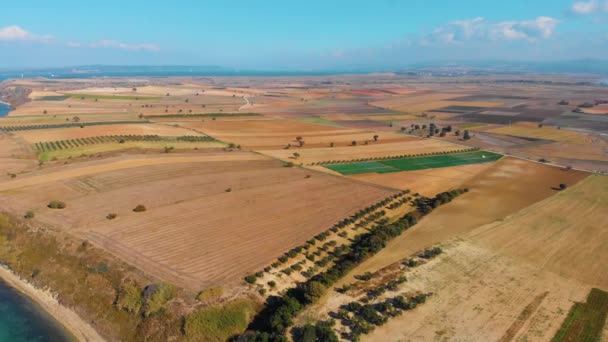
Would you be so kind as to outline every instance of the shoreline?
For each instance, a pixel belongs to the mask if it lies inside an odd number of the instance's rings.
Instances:
[[[54,296],[48,291],[37,288],[11,271],[3,265],[0,265],[0,278],[7,284],[36,303],[68,331],[72,335],[79,341],[105,341],[95,330],[72,310],[60,304]]]

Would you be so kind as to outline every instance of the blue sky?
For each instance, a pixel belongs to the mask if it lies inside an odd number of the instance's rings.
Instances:
[[[365,67],[391,69],[411,63],[431,61],[504,59],[509,60],[558,60],[608,57],[608,0],[515,0],[498,2],[489,0],[376,0],[238,1],[114,1],[29,0],[5,2],[0,12],[0,67],[39,67],[93,64],[143,64],[214,65],[238,68],[314,70],[319,69]]]

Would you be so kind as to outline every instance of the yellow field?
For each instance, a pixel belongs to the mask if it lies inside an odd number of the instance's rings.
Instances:
[[[604,289],[608,289],[608,274],[605,270],[606,265],[597,260],[608,260],[608,247],[605,243],[608,238],[608,177],[594,174],[578,184],[543,201],[524,209],[505,220],[493,223],[478,229],[471,234],[471,240],[493,250],[497,250],[514,257],[521,258],[533,264],[564,276],[573,278]]]

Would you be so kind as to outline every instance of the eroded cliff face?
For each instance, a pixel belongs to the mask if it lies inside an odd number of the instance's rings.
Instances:
[[[20,105],[30,101],[29,95],[32,91],[32,89],[23,85],[18,85],[14,84],[10,79],[6,81],[0,82],[0,101],[10,104],[14,108]]]

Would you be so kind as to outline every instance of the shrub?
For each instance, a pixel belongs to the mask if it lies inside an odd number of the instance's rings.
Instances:
[[[49,202],[48,207],[52,209],[63,209],[67,206],[66,205],[64,202],[57,200],[51,200],[53,201]]]
[[[271,280],[272,281],[268,281],[268,283],[267,283],[269,287],[274,288],[276,286],[276,282]]]
[[[135,212],[145,212],[147,210],[145,206],[140,204],[136,206],[133,210]]]
[[[138,313],[143,305],[143,301],[142,290],[136,285],[132,283],[126,283],[120,289],[116,303],[116,307],[121,310],[124,310],[131,313]]]
[[[222,295],[224,290],[220,287],[215,287],[213,288],[209,288],[202,291],[197,295],[196,299],[201,302],[210,302],[219,299]]]
[[[116,218],[117,216],[118,215],[114,213],[110,213],[105,217],[109,220],[112,220]]]
[[[31,210],[29,210],[25,213],[24,218],[29,219],[31,219],[35,217],[35,213]]]
[[[244,278],[244,279],[247,283],[252,284],[254,284],[256,282],[257,278],[255,275],[249,275]]]
[[[221,306],[206,307],[192,313],[185,318],[183,325],[183,330],[185,335],[185,339],[189,341],[225,341],[236,335],[242,334],[246,329],[250,319],[255,310],[252,302],[245,300],[236,300]]]
[[[559,185],[560,190],[565,190],[567,188],[567,184],[562,183],[560,184]]]
[[[175,297],[175,291],[174,287],[169,284],[165,283],[161,283],[159,284],[154,284],[147,287],[144,291],[144,316],[149,316],[153,314],[157,313],[165,309],[168,302]]]

